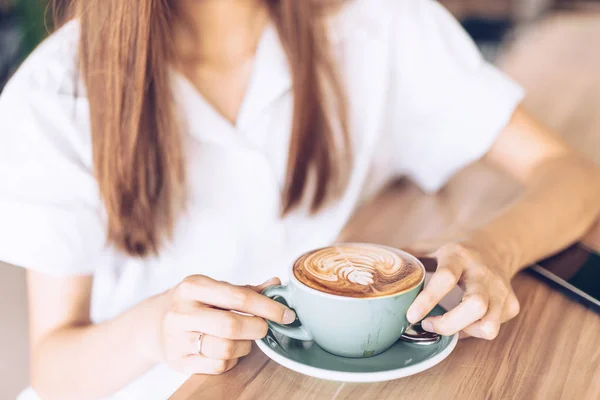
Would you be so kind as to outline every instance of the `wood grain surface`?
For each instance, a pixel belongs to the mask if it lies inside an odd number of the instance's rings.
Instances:
[[[522,306],[522,312],[516,319],[504,325],[499,337],[493,342],[471,339],[460,341],[450,357],[435,367],[418,375],[395,381],[372,384],[347,384],[324,381],[304,376],[279,366],[256,349],[231,372],[217,377],[193,376],[173,395],[172,400],[195,399],[425,399],[569,399],[600,400],[600,316],[573,302],[526,273],[521,273],[512,282]],[[600,16],[565,14],[553,16],[522,33],[502,59],[501,67],[529,90],[526,104],[533,113],[564,137],[575,147],[600,162],[600,30]],[[371,241],[401,247],[418,239],[432,247],[459,231],[477,225],[514,199],[521,189],[501,174],[482,165],[476,165],[462,172],[438,195],[426,196],[410,183],[400,181],[383,195],[359,211],[344,234],[346,239]],[[587,241],[600,250],[600,224],[588,236]]]

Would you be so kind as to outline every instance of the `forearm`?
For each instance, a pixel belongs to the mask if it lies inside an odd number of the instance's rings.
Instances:
[[[600,176],[595,166],[581,158],[569,155],[547,160],[536,169],[526,190],[520,198],[471,235],[466,241],[471,245],[492,253],[512,276],[522,268],[566,246],[579,238],[587,231],[597,218],[600,208]]]
[[[158,340],[158,322],[166,305],[165,296],[158,296],[147,300],[128,311],[113,319],[99,324],[76,327],[67,327],[56,330],[47,335],[34,346],[32,354],[32,386],[43,399],[89,399],[100,398],[115,392],[149,369],[159,361]]]

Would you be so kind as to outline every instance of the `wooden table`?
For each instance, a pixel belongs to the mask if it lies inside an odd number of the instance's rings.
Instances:
[[[449,358],[430,370],[401,380],[372,384],[347,384],[324,381],[304,376],[279,366],[256,349],[231,372],[217,377],[193,376],[173,395],[172,399],[418,399],[600,399],[600,316],[571,301],[525,272],[514,278],[513,285],[522,306],[521,314],[503,327],[498,338],[493,342],[471,339],[461,341]],[[526,104],[535,114],[561,134],[574,146],[600,162],[600,51],[600,17],[569,15],[550,18],[523,35],[502,60],[501,66],[530,90]],[[371,241],[401,247],[416,240],[442,237],[479,224],[492,213],[515,198],[521,189],[504,176],[482,165],[477,165],[461,173],[437,196],[426,196],[406,181],[397,184],[375,201],[358,212],[345,233],[345,238]],[[600,223],[588,236],[587,241],[600,250]],[[434,247],[437,240],[427,244]]]

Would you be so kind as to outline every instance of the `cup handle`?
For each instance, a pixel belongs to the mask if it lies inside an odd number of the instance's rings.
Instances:
[[[302,341],[312,341],[313,339],[311,334],[306,329],[301,326],[299,327],[295,327],[283,325],[267,320],[267,324],[272,331],[279,333],[290,338]],[[263,290],[262,294],[270,298],[281,297],[287,302],[290,307],[292,307],[291,297],[287,286],[272,286]]]
[[[418,323],[409,325],[409,326],[401,337],[400,339],[406,342],[421,345],[428,345],[436,343],[441,339],[441,335],[431,332],[425,331],[422,327],[420,322]]]

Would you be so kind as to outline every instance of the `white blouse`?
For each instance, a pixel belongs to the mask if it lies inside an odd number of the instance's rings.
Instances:
[[[130,258],[107,247],[105,216],[93,172],[88,104],[83,85],[76,81],[77,22],[70,22],[39,46],[12,78],[0,98],[0,260],[51,275],[60,276],[93,274],[92,319],[96,322],[109,319],[154,294],[165,291],[190,274],[202,274],[237,284],[256,284],[276,275],[285,280],[288,264],[301,252],[333,242],[357,206],[393,179],[406,175],[427,191],[436,191],[458,170],[484,156],[524,96],[521,88],[484,60],[467,34],[446,10],[433,0],[354,0],[334,19],[332,41],[349,97],[350,123],[355,159],[349,185],[340,200],[315,216],[299,210],[283,218],[279,214],[290,136],[292,113],[292,86],[287,61],[275,29],[269,26],[262,36],[255,59],[250,85],[235,126],[228,122],[181,76],[173,75],[176,100],[189,130],[184,133],[190,188],[189,207],[176,226],[174,237],[157,258],[142,260]],[[116,399],[151,399],[168,397],[186,377],[160,365],[112,397]],[[22,398],[36,398],[30,389]]]

